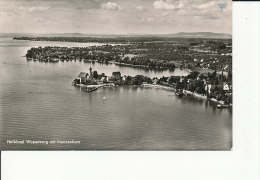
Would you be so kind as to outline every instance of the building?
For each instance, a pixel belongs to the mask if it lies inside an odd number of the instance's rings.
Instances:
[[[205,86],[205,90],[210,94],[211,92],[212,84],[206,84]]]
[[[156,83],[157,85],[159,80],[157,77],[155,79],[154,77],[152,81],[155,86]]]
[[[103,83],[107,83],[108,81],[107,77],[103,76],[102,78],[101,76],[100,82]]]
[[[90,73],[89,76],[89,80],[92,80],[93,78],[92,68],[91,65],[89,69]]]
[[[93,76],[92,67],[90,67],[89,70],[90,71],[89,74],[84,72],[80,72],[80,73],[77,77],[76,79],[78,79],[81,85],[82,84],[86,84],[88,80],[89,81],[92,81],[93,80]]]
[[[231,85],[230,85],[227,83],[223,83],[223,89],[224,91],[228,91],[231,90]]]
[[[85,84],[87,80],[89,74],[84,72],[80,72],[80,73],[77,77],[78,80],[79,78],[80,84]]]

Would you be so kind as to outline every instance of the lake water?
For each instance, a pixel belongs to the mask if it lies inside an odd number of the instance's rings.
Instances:
[[[229,150],[232,145],[232,113],[230,109],[217,110],[215,103],[192,97],[186,97],[180,98],[174,95],[174,91],[155,88],[133,87],[112,87],[100,89],[92,93],[84,92],[70,84],[81,71],[88,71],[90,64],[81,62],[69,62],[49,63],[28,61],[23,57],[29,48],[37,46],[69,46],[67,47],[97,45],[93,43],[38,42],[18,41],[6,38],[0,38],[0,149],[54,149],[117,150],[192,150],[196,149],[203,150]],[[92,64],[93,70],[110,75],[115,71],[119,71],[124,75],[144,75],[152,77],[159,77],[173,75],[186,75],[188,72],[177,69],[173,72],[167,71],[147,71],[141,68],[135,68],[113,65],[103,65],[97,63]],[[80,144],[21,144],[7,144],[7,140],[40,140],[44,141],[59,140],[71,140],[80,141]],[[106,101],[102,100],[105,95]]]

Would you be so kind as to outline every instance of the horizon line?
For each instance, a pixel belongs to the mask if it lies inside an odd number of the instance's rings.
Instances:
[[[182,33],[206,33],[221,34],[225,34],[232,35],[232,33],[222,32],[218,32],[202,31],[186,32],[188,31],[183,31],[179,32],[165,33],[117,33],[119,34],[111,33],[96,33],[98,34],[92,33],[75,32],[50,32],[46,33],[38,32],[0,32],[0,34],[41,34],[45,35],[52,34],[74,34],[91,35],[118,35],[116,36],[125,35],[166,35]]]

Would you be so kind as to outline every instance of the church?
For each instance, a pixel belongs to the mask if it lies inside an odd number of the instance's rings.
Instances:
[[[92,67],[89,68],[89,73],[81,72],[80,73],[77,77],[76,79],[80,81],[78,82],[81,84],[88,84],[93,82],[94,81],[93,76]]]

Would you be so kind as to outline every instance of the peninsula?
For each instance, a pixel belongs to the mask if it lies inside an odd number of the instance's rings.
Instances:
[[[149,69],[164,70],[164,69],[173,70],[176,68],[186,68],[192,71],[207,72],[212,72],[215,70],[218,72],[222,71],[226,72],[231,71],[232,59],[232,43],[231,39],[189,39],[185,38],[181,39],[159,39],[156,41],[152,38],[138,39],[138,38],[131,41],[131,38],[128,39],[127,43],[113,44],[117,37],[109,42],[104,41],[110,44],[101,44],[97,46],[83,47],[35,47],[28,50],[26,56],[27,60],[30,60],[46,62],[73,61],[81,61],[88,62],[90,61],[102,63],[114,63],[117,65],[135,66]],[[50,39],[55,40],[55,38],[51,38]],[[61,37],[56,39],[62,39]]]
[[[139,67],[151,70],[168,70],[173,71],[177,68],[190,70],[190,75],[184,76],[156,77],[152,78],[141,75],[131,76],[126,75],[122,76],[120,72],[113,72],[111,77],[103,73],[99,74],[90,67],[90,73],[81,72],[73,82],[74,86],[79,86],[89,93],[105,86],[130,85],[155,86],[173,88],[179,96],[190,94],[209,99],[227,105],[232,105],[232,39],[179,38],[149,37],[124,38],[120,37],[108,38],[94,38],[68,37],[64,38],[60,37],[40,37],[38,38],[15,38],[19,40],[30,40],[37,41],[44,40],[57,41],[80,42],[84,43],[91,42],[104,43],[96,46],[78,47],[58,47],[54,46],[40,47],[34,47],[28,50],[26,55],[27,61],[40,61],[48,63],[53,63],[71,61],[79,61],[106,64],[113,63],[120,66],[128,66]]]
[[[170,88],[175,90],[176,95],[180,96],[187,95],[192,95],[215,101],[224,106],[232,106],[232,77],[230,73],[227,77],[223,75],[217,75],[216,71],[209,73],[205,75],[196,71],[191,72],[188,76],[181,76],[159,77],[161,78],[156,77],[152,78],[141,75],[137,75],[133,77],[125,75],[122,76],[120,72],[113,72],[112,76],[108,76],[103,73],[99,74],[96,70],[92,72],[91,66],[89,69],[89,73],[81,72],[80,73],[73,82],[73,86],[82,87],[84,91],[91,92],[97,90],[102,87],[109,86],[137,85],[139,86],[154,87]]]

